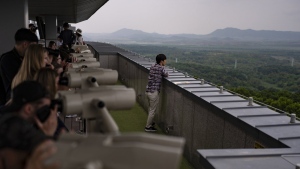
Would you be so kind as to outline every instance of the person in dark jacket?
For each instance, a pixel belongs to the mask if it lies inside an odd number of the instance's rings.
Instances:
[[[63,47],[64,46],[68,46],[69,49],[71,49],[72,45],[74,42],[76,38],[76,37],[72,30],[69,29],[69,23],[65,22],[63,25],[64,30],[62,31],[61,32],[59,36],[58,37],[59,41],[62,42]]]
[[[15,38],[15,44],[14,48],[10,51],[6,53],[3,54],[0,58],[0,106],[4,105],[10,98],[11,84],[14,77],[17,73],[21,65],[25,52],[29,45],[34,43],[38,43],[38,39],[37,36],[28,29],[24,28],[22,28],[18,30],[17,31],[14,38]]]

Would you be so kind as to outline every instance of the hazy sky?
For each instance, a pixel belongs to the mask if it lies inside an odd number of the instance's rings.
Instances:
[[[242,29],[267,30],[294,31],[300,32],[300,0],[110,0],[101,8],[88,20],[74,25],[78,28],[82,28],[83,32],[94,33],[111,33],[120,29],[125,28],[144,31],[149,33],[176,34],[181,33],[208,34],[217,29],[221,29],[231,27]]]

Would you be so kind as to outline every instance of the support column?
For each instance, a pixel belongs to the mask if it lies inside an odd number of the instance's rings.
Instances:
[[[49,41],[56,41],[57,39],[57,18],[56,16],[46,15],[45,18],[45,29],[46,45],[48,45]]]
[[[63,30],[63,26],[62,28],[64,21],[60,20],[57,20],[57,25],[58,25],[60,30],[59,33]],[[60,46],[61,44],[62,43],[57,40],[56,43],[57,41],[57,46]]]
[[[14,36],[17,30],[24,27],[24,28],[28,28],[29,19],[28,4],[28,0],[11,0],[7,1],[1,1],[0,4],[0,12],[1,28],[2,26],[0,33],[1,40],[0,41],[0,55],[8,51],[13,49],[15,43],[14,38]]]
[[[60,20],[57,21],[58,26],[60,26],[62,28],[64,21]]]

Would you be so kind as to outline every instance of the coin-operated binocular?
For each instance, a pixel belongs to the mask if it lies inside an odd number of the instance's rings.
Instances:
[[[82,60],[83,59],[89,61],[97,60],[94,56],[93,54],[89,53],[81,53],[83,54],[77,53],[72,53],[72,56],[77,58],[77,60]],[[89,60],[90,59],[92,60]]]
[[[92,53],[72,53],[72,56],[75,57],[79,58],[84,57],[88,57],[93,58],[94,56],[94,54]]]
[[[73,49],[75,50],[78,49],[81,51],[89,50],[89,47],[86,45],[73,45],[72,48]]]
[[[60,163],[61,169],[72,169],[76,168],[85,169],[174,169],[179,168],[184,144],[185,140],[182,138],[142,133],[127,133],[129,134],[115,135],[106,135],[92,134],[87,136],[67,134],[63,134],[56,143],[58,152],[47,162],[55,161]]]
[[[98,60],[96,58],[88,57],[81,57],[76,59],[79,60],[76,62],[95,62]]]
[[[84,68],[91,68],[95,67],[100,68],[100,62],[96,61],[79,61],[81,62],[76,62],[72,63],[72,68],[68,68],[70,69],[75,68],[73,69]]]
[[[119,131],[118,126],[109,113],[108,110],[120,110],[129,109],[133,107],[135,103],[136,97],[135,91],[133,89],[124,87],[104,86],[106,87],[93,88],[81,90],[74,92],[62,92],[60,96],[61,103],[60,104],[60,111],[65,115],[74,114],[81,115],[86,121],[86,133],[94,132],[107,133],[112,133],[117,134]]]
[[[68,69],[68,72],[66,73],[73,72],[93,72],[106,70],[110,70],[112,69],[108,69],[96,67],[87,68],[81,67],[83,68],[72,69]]]
[[[97,87],[100,85],[109,85],[114,84],[117,82],[118,78],[118,72],[115,70],[108,69],[104,69],[98,68],[100,69],[90,69],[90,71],[82,71],[78,72],[70,71],[65,77],[66,80],[69,87],[76,88],[82,88]]]

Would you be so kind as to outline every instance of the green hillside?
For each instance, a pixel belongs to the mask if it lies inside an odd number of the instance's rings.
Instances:
[[[256,100],[260,101],[290,113],[296,113],[300,118],[300,98],[299,100],[300,90],[299,86],[300,84],[300,49],[294,46],[298,44],[288,45],[293,42],[266,43],[269,45],[262,45],[263,43],[248,42],[250,43],[243,42],[243,48],[242,45],[233,46],[224,42],[222,46],[219,42],[215,44],[206,44],[205,46],[197,45],[121,45],[120,46],[155,60],[156,55],[160,53],[166,54],[167,58],[167,65],[173,67],[194,77],[204,79],[209,82],[218,86],[223,86],[227,89],[237,92],[246,96],[252,96]],[[176,63],[176,58],[178,62]]]

